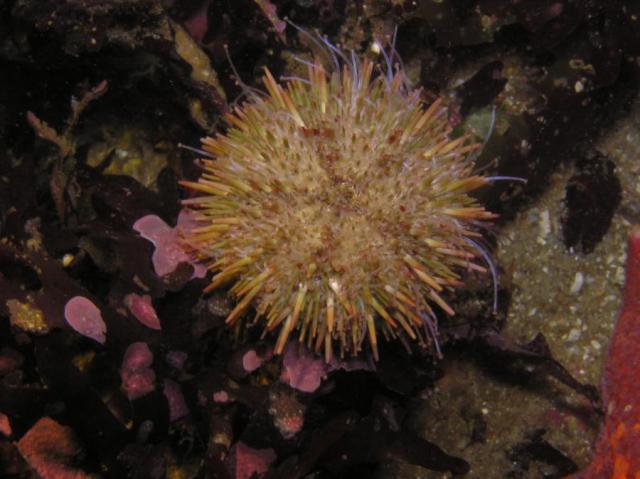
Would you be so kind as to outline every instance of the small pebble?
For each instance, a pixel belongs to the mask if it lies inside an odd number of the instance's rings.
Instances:
[[[575,328],[570,330],[567,340],[570,341],[576,341],[580,338],[581,334],[581,330]]]
[[[551,232],[551,228],[550,215],[548,210],[545,210],[540,213],[538,227],[539,225],[539,233],[536,240],[538,244],[543,245],[547,244],[545,239],[549,234]]]
[[[584,277],[582,273],[581,272],[577,272],[574,277],[573,283],[572,284],[570,288],[570,294],[574,295],[580,292],[584,283]]]

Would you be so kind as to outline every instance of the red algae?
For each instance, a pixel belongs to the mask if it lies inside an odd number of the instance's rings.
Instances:
[[[165,379],[163,389],[163,393],[167,400],[169,408],[170,418],[170,422],[173,422],[186,416],[189,414],[189,410],[180,386],[178,383],[170,379]]]
[[[640,479],[640,388],[636,380],[640,364],[640,228],[637,225],[629,236],[623,309],[618,319],[610,345],[602,383],[603,402],[606,414],[604,425],[597,443],[593,461],[586,469],[572,476],[571,479]]]
[[[170,274],[183,262],[192,264],[194,270],[192,278],[203,278],[206,273],[206,268],[202,265],[195,263],[180,243],[180,232],[189,231],[193,224],[192,214],[184,209],[178,216],[177,225],[173,228],[168,225],[159,217],[155,215],[147,215],[140,218],[133,224],[133,229],[155,246],[155,250],[152,256],[152,261],[156,274],[161,277]]]
[[[75,331],[82,335],[98,342],[103,345],[106,340],[106,325],[102,318],[100,309],[92,302],[88,298],[81,296],[75,296],[66,303],[64,311],[64,315],[67,322]]]
[[[120,372],[122,382],[121,389],[130,401],[137,399],[151,392],[155,389],[155,373],[151,367],[154,358],[153,354],[146,343],[142,342],[137,342],[130,344],[124,355]]]
[[[249,479],[263,476],[268,470],[270,465],[275,461],[276,457],[275,451],[271,448],[263,449],[255,449],[239,441],[234,447],[232,456],[235,456],[235,479]]]
[[[43,417],[38,420],[17,443],[18,449],[27,462],[36,470],[39,478],[46,479],[85,479],[89,477],[86,473],[72,466],[76,459],[82,452],[82,448],[71,429],[58,423],[49,417]]]
[[[324,360],[316,356],[302,345],[290,341],[285,348],[282,363],[282,370],[280,381],[287,384],[291,387],[305,393],[313,393],[320,387],[322,380],[328,375],[328,368]]]
[[[133,316],[142,324],[151,329],[157,330],[161,330],[161,324],[156,312],[152,304],[151,297],[148,295],[140,295],[132,293],[125,296],[124,301],[125,304]]]

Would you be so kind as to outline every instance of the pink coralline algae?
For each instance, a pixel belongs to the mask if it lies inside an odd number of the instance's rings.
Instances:
[[[266,361],[270,360],[273,356],[273,350],[270,348],[264,352],[260,352],[255,349],[251,349],[246,352],[242,357],[242,366],[247,373],[251,373],[261,367]]]
[[[139,219],[134,223],[133,227],[141,236],[154,244],[155,250],[152,256],[152,261],[156,274],[161,277],[171,273],[177,268],[180,263],[190,263],[194,269],[192,278],[203,278],[206,274],[206,267],[194,261],[192,257],[188,254],[180,243],[181,231],[187,231],[194,227],[193,213],[182,210],[179,215],[176,228],[171,228],[159,217],[155,215],[147,215]]]
[[[219,403],[226,403],[230,401],[230,399],[229,394],[225,391],[218,391],[214,392],[212,397],[214,402]]]
[[[307,393],[313,393],[319,388],[324,378],[332,371],[342,369],[346,371],[362,370],[375,371],[375,366],[372,361],[361,357],[352,358],[345,360],[338,360],[334,356],[328,364],[321,358],[309,351],[305,346],[291,340],[286,346],[283,354],[282,369],[280,381],[299,391]]]
[[[238,379],[246,377],[263,366],[263,364],[273,358],[273,348],[262,345],[245,346],[238,349],[233,353],[227,364],[227,371],[233,378]]]
[[[172,422],[182,418],[190,413],[183,395],[179,384],[169,378],[164,381],[163,393],[168,402],[170,415],[170,421]]]
[[[139,322],[148,327],[155,330],[161,330],[161,325],[159,319],[151,301],[151,297],[148,295],[140,295],[133,293],[125,295],[124,302],[130,312]]]
[[[124,356],[120,372],[122,383],[121,388],[129,400],[135,400],[145,395],[154,390],[155,386],[155,373],[150,367],[153,361],[153,354],[146,343],[142,342],[137,342],[131,344],[127,349]]]
[[[314,355],[303,346],[293,342],[289,342],[285,349],[282,364],[282,370],[280,380],[293,388],[306,393],[311,393],[318,389],[322,380],[328,373],[327,365],[323,359]]]
[[[75,461],[75,457],[81,453],[81,447],[77,442],[71,429],[61,425],[49,417],[45,417],[38,420],[33,426],[20,440],[17,444],[19,451],[26,460],[37,472],[39,477],[43,479],[84,479],[90,476],[70,465]]]
[[[233,448],[231,456],[235,458],[234,462],[235,468],[235,479],[253,479],[258,478],[265,474],[268,470],[270,465],[275,461],[276,457],[274,450],[270,448],[266,449],[255,449],[248,446],[242,442],[238,442]]]
[[[82,296],[75,296],[66,303],[64,310],[64,316],[66,321],[75,331],[84,336],[92,339],[102,344],[106,342],[106,325],[103,320],[99,308],[87,298]]]

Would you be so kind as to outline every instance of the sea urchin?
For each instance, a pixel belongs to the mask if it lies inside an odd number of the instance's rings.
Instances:
[[[265,333],[280,329],[274,352],[280,353],[292,332],[297,330],[299,339],[329,359],[337,343],[341,354],[359,352],[366,336],[377,359],[377,334],[389,337],[405,336],[426,343],[435,339],[435,305],[449,315],[455,314],[443,297],[443,292],[463,285],[459,272],[464,269],[487,271],[474,260],[486,254],[472,238],[480,236],[479,228],[495,217],[468,194],[489,182],[490,178],[473,174],[473,153],[480,147],[467,136],[452,138],[446,110],[440,99],[425,106],[418,91],[407,88],[402,72],[392,67],[386,53],[386,67],[378,71],[371,61],[350,56],[329,45],[335,67],[331,72],[320,61],[306,62],[308,77],[289,79],[281,86],[267,69],[264,76],[265,93],[250,93],[248,100],[226,115],[228,131],[202,140],[202,148],[209,157],[199,160],[204,171],[197,182],[183,181],[183,185],[199,194],[183,203],[196,212],[199,226],[185,234],[185,240],[214,274],[208,292],[227,283],[237,303],[225,322],[235,324],[252,305],[264,325]]]

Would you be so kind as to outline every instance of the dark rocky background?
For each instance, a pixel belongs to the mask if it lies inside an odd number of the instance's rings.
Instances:
[[[491,283],[484,278],[469,278],[470,290],[456,298],[457,321],[441,324],[444,364],[429,351],[386,343],[375,366],[367,357],[328,366],[292,346],[283,359],[274,357],[256,330],[241,331],[239,344],[222,325],[231,303],[223,292],[201,297],[207,279],[194,277],[195,266],[175,255],[172,229],[179,213],[179,178],[195,178],[194,155],[177,144],[197,145],[200,138],[223,127],[222,114],[242,98],[240,82],[259,88],[263,65],[278,75],[296,74],[292,55],[308,56],[310,46],[285,19],[323,34],[343,48],[370,55],[374,40],[388,46],[397,27],[397,48],[409,78],[428,102],[441,95],[449,105],[451,121],[475,132],[486,143],[477,165],[489,174],[526,178],[527,182],[497,182],[480,197],[501,218],[490,243],[500,243],[509,229],[533,227],[517,220],[537,208],[552,189],[558,197],[556,247],[588,260],[600,247],[617,215],[638,223],[640,208],[625,177],[634,171],[617,160],[602,138],[611,125],[628,118],[640,83],[640,1],[498,0],[280,0],[175,0],[9,0],[0,4],[0,469],[1,477],[235,478],[447,477],[471,471],[467,477],[559,478],[583,465],[589,454],[544,434],[549,425],[523,409],[514,416],[525,424],[498,431],[489,426],[485,405],[472,401],[480,380],[470,372],[479,367],[491,380],[492,395],[514,387],[532,396],[567,397],[561,413],[575,418],[592,438],[600,419],[597,392],[563,360],[559,362],[542,333],[524,339],[509,333],[511,299],[516,295],[518,255],[506,252],[498,315],[491,314]],[[151,259],[154,253],[168,257],[174,269],[161,276]],[[134,229],[137,220],[154,214],[154,231]],[[440,415],[451,419],[442,430],[427,421]]]

